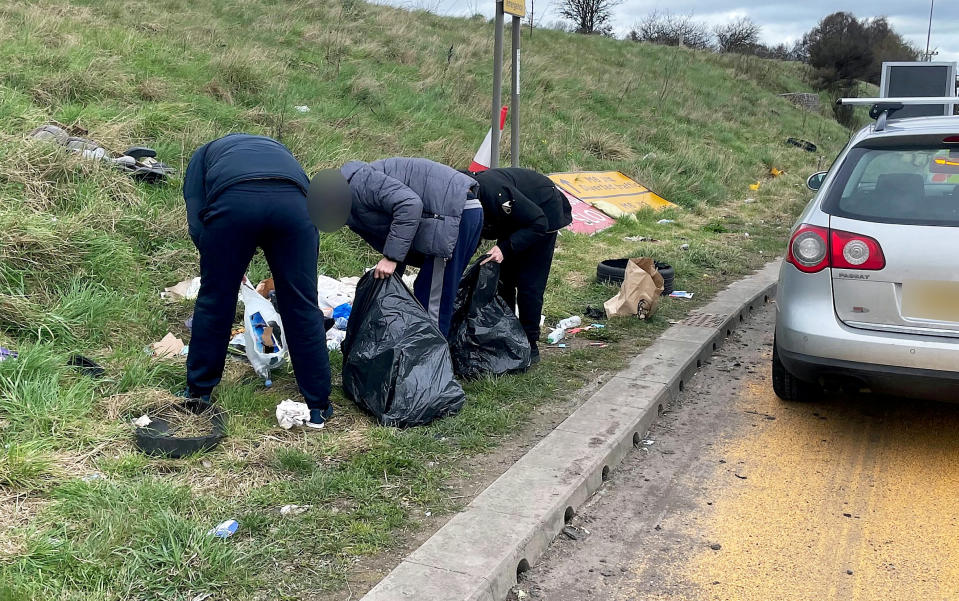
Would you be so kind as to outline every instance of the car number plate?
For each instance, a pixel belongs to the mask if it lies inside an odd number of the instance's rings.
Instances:
[[[903,283],[902,310],[904,317],[929,320],[953,322],[959,322],[959,282],[925,281]]]

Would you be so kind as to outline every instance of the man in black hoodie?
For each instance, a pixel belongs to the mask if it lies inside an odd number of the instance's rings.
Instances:
[[[269,138],[244,134],[231,134],[200,147],[193,155],[186,171],[183,190],[190,234],[200,254],[201,287],[196,301],[187,367],[187,396],[208,406],[212,390],[220,382],[235,313],[240,283],[257,248],[262,248],[273,275],[278,302],[298,387],[311,411],[310,427],[321,428],[333,414],[329,399],[331,379],[323,316],[317,302],[318,227],[329,232],[343,225],[348,215],[350,189],[336,170],[315,176],[326,196],[338,199],[321,212],[306,202],[311,182],[287,147]]]
[[[479,198],[484,210],[483,238],[498,240],[490,252],[490,260],[502,263],[500,294],[512,308],[518,306],[520,321],[532,347],[532,364],[539,360],[538,342],[540,335],[540,320],[544,296],[558,231],[572,222],[572,214],[569,202],[549,178],[533,170],[518,168],[498,168],[470,174],[479,184]]]

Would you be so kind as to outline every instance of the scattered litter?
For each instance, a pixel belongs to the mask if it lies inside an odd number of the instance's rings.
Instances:
[[[628,236],[623,238],[624,241],[633,242],[659,242],[659,240],[657,239],[644,236]],[[672,221],[668,220],[662,220],[665,221]]]
[[[749,238],[750,236],[751,235],[747,232],[745,232],[744,235],[745,238]]]
[[[106,480],[106,478],[103,474],[98,472],[93,472],[95,473],[87,474],[80,479],[85,482],[92,482],[97,481]]]
[[[575,528],[569,526],[563,527],[562,534],[571,540],[578,540],[580,537],[580,535]]]
[[[192,332],[194,316],[192,313],[184,322],[184,326],[189,330]]]
[[[265,298],[270,299],[270,293],[275,291],[274,279],[272,277],[261,281],[255,288],[258,293]]]
[[[172,168],[156,159],[156,150],[144,147],[131,147],[124,151],[122,155],[116,156],[95,141],[70,134],[79,132],[68,132],[69,127],[61,124],[48,124],[35,129],[29,134],[30,138],[53,143],[64,147],[85,159],[103,161],[112,165],[136,179],[152,183],[159,183],[164,181],[174,172]]]
[[[721,549],[721,544],[717,543],[714,543],[710,545],[710,549],[717,551]]]
[[[555,344],[564,338],[566,333],[564,328],[554,328],[550,333],[547,338],[548,342],[551,344]]]
[[[201,281],[200,277],[196,277],[191,279],[182,281],[171,287],[167,287],[160,294],[161,299],[175,300],[194,300],[197,298]]]
[[[599,348],[604,348],[608,347],[608,343],[596,342],[592,342],[588,345]]]
[[[743,202],[746,204],[750,204],[756,201],[754,200],[756,199],[749,197],[751,198],[746,198]]]
[[[76,368],[81,374],[95,379],[102,378],[106,372],[104,368],[91,359],[78,354],[73,354],[68,361],[68,366]]]
[[[200,593],[193,597],[191,601],[207,601],[205,600],[212,596],[212,593]]]
[[[567,318],[560,321],[557,325],[558,328],[568,329],[577,327],[581,325],[582,321],[581,317],[577,316],[572,316]]]
[[[212,462],[206,459],[205,459],[201,461],[201,463],[202,467],[206,469],[211,469],[213,466]]]
[[[566,333],[570,335],[574,335],[586,330],[590,329],[588,328],[575,328],[568,330]]]
[[[644,319],[655,311],[664,288],[664,279],[654,266],[654,262],[650,257],[630,258],[626,263],[623,283],[618,293],[603,304],[608,316],[636,316],[640,319]]]
[[[289,504],[281,507],[279,511],[280,514],[285,516],[290,515],[300,515],[308,511],[312,508],[312,505],[306,505],[302,506],[293,504]]]
[[[760,189],[761,183],[760,181],[756,181],[755,183],[749,185],[749,189],[753,191],[756,191]]]
[[[672,298],[688,299],[692,299],[695,293],[684,291],[673,291],[669,296]]]
[[[11,350],[4,347],[0,347],[0,362],[4,361],[8,359],[14,359],[18,357],[17,351]]]
[[[641,441],[644,446],[650,446],[654,444],[655,440],[646,438],[648,439],[644,439]]]
[[[174,357],[180,355],[183,351],[185,347],[183,341],[171,333],[168,333],[165,337],[158,342],[152,344],[149,348],[151,349],[154,356],[159,358]]]
[[[680,246],[680,250],[687,251],[685,250],[689,250],[690,246],[688,243],[685,243]]]
[[[292,401],[290,398],[278,404],[275,412],[278,425],[282,428],[288,430],[295,426],[301,426],[310,420],[310,412],[309,408],[305,403]]]
[[[671,224],[675,223],[675,220],[669,219],[661,219],[657,221],[657,224],[663,225],[667,224]]]
[[[355,277],[345,277],[338,280],[321,274],[318,278],[318,302],[321,309],[328,309],[332,311],[334,308],[346,304],[352,304],[356,293],[356,287],[359,279]]]
[[[598,329],[604,329],[606,326],[603,324],[594,323],[590,325],[591,328]]]
[[[352,307],[350,303],[343,303],[333,309],[332,316],[335,319],[344,318],[348,319],[351,313]]]
[[[348,317],[336,317],[335,320],[335,329],[346,331],[348,324]]]
[[[424,513],[425,517],[430,517],[432,516],[432,512],[431,511],[427,511],[425,512]]]
[[[244,304],[244,330],[246,355],[258,376],[263,379],[267,388],[272,387],[271,371],[283,365],[287,358],[287,343],[281,317],[270,302],[258,294],[248,279],[244,278],[240,288],[240,294]]]
[[[346,331],[342,329],[333,328],[326,332],[327,348],[331,351],[340,351],[342,344],[346,337]]]
[[[213,536],[224,539],[230,537],[237,531],[239,524],[235,519],[231,519],[220,524],[207,532],[208,536]]]
[[[782,176],[785,172],[775,167],[771,167],[769,173],[774,177],[778,177]]]
[[[140,417],[131,421],[132,425],[138,428],[143,428],[148,426],[152,423],[152,419],[147,415],[145,414]]]
[[[527,598],[528,597],[528,593],[520,589],[516,590],[517,599],[521,601]]]
[[[556,346],[559,348],[567,348],[567,345],[565,344],[560,344]]]
[[[607,316],[604,308],[596,308],[589,306],[587,306],[584,311],[584,313],[587,317],[595,319],[605,319]]]
[[[293,107],[296,111],[302,113],[306,113],[310,112],[310,108],[308,106],[304,105],[298,105]]]

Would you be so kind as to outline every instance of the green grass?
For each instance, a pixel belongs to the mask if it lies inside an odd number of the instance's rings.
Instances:
[[[606,349],[548,350],[542,366],[525,375],[466,383],[469,400],[460,415],[408,432],[378,427],[336,392],[337,416],[323,433],[283,432],[276,427],[272,408],[297,392],[291,373],[277,374],[273,390],[265,390],[247,365],[230,361],[218,398],[231,415],[228,441],[212,454],[175,461],[144,458],[133,449],[128,422],[152,395],[184,387],[183,362],[152,360],[142,349],[169,331],[185,336],[191,304],[161,302],[158,291],[198,272],[197,256],[187,234],[179,181],[157,187],[133,183],[123,175],[24,139],[24,133],[51,120],[75,126],[116,151],[138,143],[155,147],[164,161],[183,171],[193,148],[234,130],[273,135],[287,144],[310,172],[350,160],[414,154],[465,167],[488,128],[492,27],[483,19],[452,19],[373,6],[357,1],[183,0],[0,1],[0,271],[0,345],[21,350],[20,359],[0,363],[0,600],[63,600],[189,599],[206,591],[226,599],[300,599],[343,587],[356,558],[388,550],[427,513],[451,512],[463,500],[451,498],[448,480],[523,426],[531,412],[619,365],[727,282],[781,253],[787,228],[808,197],[803,178],[819,167],[820,158],[784,144],[786,137],[801,137],[820,145],[824,168],[849,136],[829,115],[803,113],[775,94],[810,90],[803,66],[543,31],[524,43],[522,164],[545,172],[581,169],[621,169],[679,206],[661,213],[643,212],[593,237],[561,234],[545,305],[548,323],[603,303],[616,289],[592,281],[598,260],[647,254],[676,267],[676,287],[696,292],[694,301],[666,301],[650,321],[614,320],[592,337],[613,343]],[[333,276],[357,275],[377,258],[357,237],[347,232],[322,236],[320,271]],[[107,368],[107,378],[95,383],[64,366],[74,351],[96,358]],[[206,537],[207,530],[229,517],[241,521],[240,532],[226,541]],[[278,508],[289,503],[314,507],[300,516],[280,516]],[[254,281],[267,275],[265,261],[257,256],[249,272]],[[639,234],[659,241],[634,243],[623,239]],[[766,175],[773,165],[787,172],[778,179]],[[335,379],[342,359],[333,353]]]

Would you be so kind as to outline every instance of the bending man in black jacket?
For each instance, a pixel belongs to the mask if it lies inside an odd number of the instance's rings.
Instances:
[[[184,191],[190,235],[200,253],[201,285],[196,303],[187,366],[187,396],[209,403],[212,390],[220,382],[236,308],[239,285],[258,246],[262,248],[274,278],[278,304],[299,389],[311,411],[310,427],[321,428],[332,415],[330,402],[331,378],[323,321],[317,294],[318,226],[327,232],[343,225],[347,215],[331,210],[322,215],[306,203],[310,182],[299,163],[285,146],[269,138],[244,134],[232,134],[202,146],[193,154],[185,176]],[[335,170],[332,178],[322,172],[316,179],[327,183],[323,194],[344,199],[329,205],[333,207],[349,202],[349,189]]]
[[[520,321],[532,347],[532,364],[539,360],[538,342],[540,335],[540,319],[545,291],[554,251],[558,231],[572,222],[570,203],[548,177],[532,170],[519,168],[498,168],[470,174],[480,185],[478,195],[484,210],[483,238],[497,240],[497,244],[490,250],[491,260],[502,263],[500,294],[511,307],[518,307]]]

